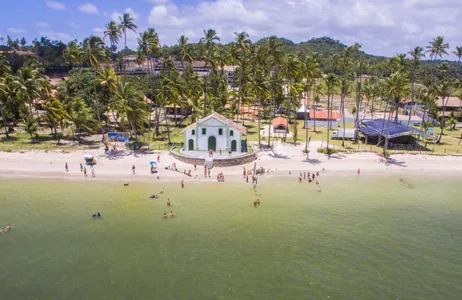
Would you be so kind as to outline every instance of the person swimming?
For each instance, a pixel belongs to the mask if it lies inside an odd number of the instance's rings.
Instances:
[[[166,203],[168,207],[169,206],[171,205],[171,204],[169,199],[169,197]]]
[[[321,188],[322,187],[318,186],[318,192],[321,192]]]
[[[169,215],[169,217],[174,217],[175,216],[172,210]]]
[[[98,211],[97,216],[97,217],[101,217],[101,215]]]
[[[9,223],[6,227],[7,231],[8,230],[12,228],[10,224]]]
[[[163,218],[167,218],[167,213],[166,215],[165,211],[162,217]]]
[[[152,195],[148,198],[159,198],[159,196],[157,195],[153,195],[155,194]]]

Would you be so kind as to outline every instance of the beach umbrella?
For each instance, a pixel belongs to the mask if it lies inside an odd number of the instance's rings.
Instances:
[[[150,165],[152,166],[153,165],[157,165],[157,162],[154,161],[150,161]]]

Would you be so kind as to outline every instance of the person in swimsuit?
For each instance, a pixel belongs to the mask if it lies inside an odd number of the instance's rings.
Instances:
[[[169,217],[174,217],[174,214],[172,210],[169,215]]]
[[[163,218],[167,218],[167,214],[165,212],[162,217]]]
[[[169,197],[166,203],[168,207],[169,206],[171,205],[171,204],[169,199]]]
[[[160,194],[163,194],[164,192],[164,188],[163,188],[160,190]]]

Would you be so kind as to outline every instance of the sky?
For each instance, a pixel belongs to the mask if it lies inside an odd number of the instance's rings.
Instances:
[[[112,20],[118,21],[118,17],[125,12],[130,13],[141,31],[152,27],[158,32],[162,45],[171,45],[177,43],[178,36],[185,34],[191,42],[197,42],[203,35],[204,30],[211,28],[216,30],[223,43],[232,42],[235,32],[247,31],[253,41],[273,35],[287,38],[295,42],[305,41],[315,37],[328,36],[350,45],[356,42],[362,45],[362,50],[373,55],[393,56],[397,53],[407,53],[412,48],[418,46],[427,47],[432,38],[441,35],[449,43],[451,52],[458,46],[462,46],[462,31],[459,24],[462,19],[461,0],[129,0],[55,0],[15,0],[2,3],[2,13],[0,19],[0,36],[16,38],[25,37],[29,43],[36,37],[46,36],[50,39],[66,42],[75,39],[81,40],[91,35],[103,35],[105,24]],[[127,36],[128,47],[136,49],[138,33],[129,32]],[[447,59],[456,60],[455,56],[451,54]]]

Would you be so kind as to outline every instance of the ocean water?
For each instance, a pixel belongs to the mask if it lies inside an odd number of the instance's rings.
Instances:
[[[244,183],[187,183],[184,190],[176,183],[132,183],[126,188],[122,182],[45,180],[0,180],[0,225],[12,224],[13,230],[0,235],[0,299],[298,299],[462,299],[462,180],[457,178],[362,176],[345,177],[323,174],[320,179],[323,190],[319,194],[314,183],[298,183],[297,178],[261,178],[257,192]],[[148,199],[149,194],[158,193],[163,186],[166,192],[158,199]],[[177,217],[164,219],[160,215],[172,209]],[[256,198],[261,199],[261,205],[255,208],[251,202]],[[100,211],[103,218],[93,219],[91,214]],[[172,207],[165,206],[167,198],[171,199]]]

